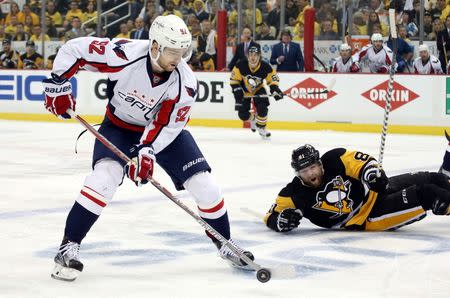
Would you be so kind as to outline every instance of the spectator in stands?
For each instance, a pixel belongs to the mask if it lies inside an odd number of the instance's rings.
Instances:
[[[2,41],[6,39],[10,39],[10,36],[5,33],[5,27],[4,25],[0,25],[0,41]]]
[[[196,40],[201,33],[201,28],[200,24],[194,15],[195,20],[196,21],[192,23],[190,29],[189,29],[191,33],[193,41],[194,40]]]
[[[131,33],[136,29],[135,26],[135,21],[134,23],[132,19],[128,19],[126,23],[127,25],[128,32],[130,33],[130,37],[131,37]]]
[[[446,70],[445,68],[448,63],[450,55],[450,16],[446,16],[448,17],[445,20],[445,25],[443,29],[438,33],[436,43],[437,41],[437,46],[439,53],[439,59],[443,68],[444,73]]]
[[[69,24],[75,16],[76,17],[82,22],[84,21],[84,13],[79,9],[79,5],[78,1],[74,0],[70,2],[70,9],[67,13],[65,19]]]
[[[332,25],[332,21],[330,20],[324,20],[321,24],[321,29],[320,34],[318,38],[320,40],[338,40],[339,38],[339,36],[337,34],[337,32],[333,31]]]
[[[375,11],[371,11],[369,14],[369,19],[367,25],[367,34],[372,37],[373,33],[381,33],[383,37],[388,35],[388,29],[387,27],[382,25],[378,15]],[[379,24],[379,26],[381,30],[380,32],[374,32],[374,28],[375,24]]]
[[[32,12],[39,15],[41,12],[41,1],[39,0],[29,0],[27,1],[29,5]]]
[[[16,69],[18,65],[19,55],[19,53],[13,49],[12,50],[11,44],[11,40],[9,39],[4,39],[2,42],[2,51],[0,51],[0,69]]]
[[[15,41],[27,41],[30,37],[28,33],[26,32],[25,31],[24,26],[22,23],[18,23],[16,27],[16,33],[13,37],[12,40]]]
[[[120,26],[120,33],[115,36],[117,38],[130,38],[130,32],[128,30],[127,24],[125,23],[121,23]]]
[[[30,40],[26,42],[26,50],[24,54],[20,56],[18,64],[18,69],[41,69],[44,67],[43,62],[44,64],[44,60],[42,56],[36,52],[36,47],[34,42]]]
[[[44,40],[45,41],[50,41],[50,37],[46,34],[44,34],[43,35],[42,30],[40,25],[35,25],[32,29],[32,34],[29,40],[35,42]]]
[[[17,16],[13,16],[15,15],[11,16],[9,26],[8,24],[5,28],[5,33],[10,36],[14,36],[17,30],[17,25],[18,23]]]
[[[58,34],[57,30],[53,24],[52,18],[48,16],[46,16],[45,21],[46,34],[52,39],[56,39],[58,36]]]
[[[425,11],[424,16],[424,32],[425,38],[430,39],[430,34],[432,33],[433,29],[432,19],[431,15],[429,11]]]
[[[172,0],[168,0],[166,3],[166,10],[162,13],[163,16],[173,14],[181,18],[183,18],[183,17],[180,11],[175,9],[175,6],[173,1]]]
[[[227,46],[232,46],[230,47],[236,48],[238,43],[236,38],[237,34],[236,24],[232,23],[228,23],[227,26]]]
[[[205,5],[203,1],[201,0],[195,0],[193,4],[194,6],[194,13],[201,24],[203,20],[205,20],[209,19],[209,15],[205,10]]]
[[[364,20],[364,16],[362,12],[361,11],[357,11],[359,12],[354,13],[353,18],[353,24],[358,28],[359,34],[360,35],[367,35],[367,26],[365,21]],[[353,34],[355,34],[354,31]]]
[[[316,18],[317,22],[321,23],[326,20],[334,20],[335,18],[335,9],[332,5],[331,1],[327,0],[321,0],[319,1],[315,1],[314,5],[319,8],[316,13]],[[331,14],[332,18],[329,18]]]
[[[145,13],[143,17],[145,26],[148,30],[153,21],[159,14],[156,13],[156,7],[155,3],[152,0],[147,2]],[[161,9],[163,8],[160,5]]]
[[[19,15],[18,21],[21,22],[27,23],[26,21],[26,17],[29,16],[31,17],[32,21],[32,25],[30,28],[32,28],[32,26],[36,25],[40,24],[40,19],[38,15],[32,12],[29,5],[28,4],[24,4],[22,8],[22,10],[23,14],[21,18]]]
[[[243,59],[247,59],[248,53],[248,49],[253,46],[258,46],[259,48],[259,44],[252,40],[252,30],[247,27],[243,29],[241,37],[241,43],[238,44],[234,53],[234,55],[228,66],[228,70],[231,70],[239,61]]]
[[[281,39],[280,43],[274,45],[272,49],[272,54],[270,59],[270,63],[277,66],[277,71],[304,71],[304,62],[302,52],[299,44],[292,42],[292,36],[290,30],[283,30],[281,33]]]
[[[433,29],[431,33],[429,35],[429,39],[437,41],[437,37],[440,31],[442,31],[444,28],[444,26],[442,22],[439,18],[435,19],[434,18],[433,25]]]
[[[25,16],[24,29],[27,33],[31,34],[32,32],[31,33],[33,26],[32,17],[30,15],[26,15],[28,16]]]
[[[128,2],[130,6],[130,14],[129,19],[134,20],[139,16],[141,9],[142,11],[143,4],[141,0],[128,0]]]
[[[96,4],[94,1],[90,1],[87,3],[86,10],[84,13],[84,21],[93,20],[88,24],[94,23],[92,24],[97,24],[97,15]]]
[[[255,18],[256,29],[257,28],[261,25],[262,21],[262,15],[261,10],[257,7],[254,11],[253,8],[253,1],[255,0],[245,0],[243,4],[244,5],[245,9],[243,13],[243,22],[244,26],[253,26],[253,22]]]
[[[430,10],[431,15],[433,19],[434,20],[438,18],[441,19],[442,22],[445,22],[445,15],[443,19],[442,18],[442,12],[446,6],[446,0],[437,0],[435,3],[435,7]]]
[[[296,21],[294,22],[297,23],[297,18],[299,14],[299,9],[295,3],[294,0],[286,0],[285,19],[285,25],[291,25],[289,20],[292,18]]]
[[[63,22],[63,20],[61,14],[56,9],[54,1],[48,1],[46,5],[46,16],[50,17],[51,18],[54,25],[58,27],[62,26]]]
[[[295,36],[294,36],[292,40],[295,41],[303,41],[304,37],[304,27],[305,26],[301,25],[297,27],[297,31]]]
[[[75,16],[73,17],[72,18],[71,25],[71,29],[66,32],[65,35],[65,41],[67,41],[74,38],[81,37],[86,35],[85,31],[81,28],[81,22],[79,18]]]
[[[275,35],[277,36],[280,29],[280,22],[281,4],[281,0],[276,0],[271,11],[268,14],[267,19],[267,23],[268,25],[273,27],[276,28],[276,32]],[[293,4],[292,0],[291,3],[292,4]]]
[[[197,41],[197,54],[199,57],[200,61],[207,61],[211,58],[215,65],[216,63],[216,48],[217,38],[216,31],[212,29],[211,22],[206,18],[201,24],[201,29],[202,33],[198,36]]]
[[[439,2],[444,3],[439,7],[443,7],[442,8],[440,19],[444,22],[445,22],[447,17],[449,16],[450,12],[450,8],[449,1],[447,0],[438,0],[438,4]]]
[[[417,35],[419,31],[418,27],[417,26],[414,22],[410,21],[410,14],[405,12],[404,11],[401,17],[401,23],[404,27],[405,25],[406,32],[408,37],[413,37]]]
[[[136,30],[133,31],[130,36],[131,36],[131,39],[141,39],[145,40],[149,39],[149,32],[145,29],[144,25],[144,21],[142,18],[138,17],[135,21]]]
[[[309,4],[309,0],[296,0],[296,5],[298,8],[299,14],[298,12],[297,21],[299,23],[305,24],[304,17],[305,12],[306,10],[311,8],[311,6]]]
[[[217,21],[216,19],[217,13],[219,10],[220,9],[219,2],[215,1],[211,3],[211,11],[209,14],[208,20],[210,21],[213,27],[213,28],[217,28]]]
[[[259,28],[259,32],[256,37],[256,40],[273,40],[275,39],[273,35],[271,35],[271,30],[267,23],[263,22]]]
[[[5,24],[8,25],[10,24],[12,15],[13,16],[16,16],[18,22],[21,22],[24,18],[23,12],[21,12],[19,7],[17,3],[12,1],[10,5],[10,11],[7,15],[5,19]],[[23,23],[23,21],[22,22]]]

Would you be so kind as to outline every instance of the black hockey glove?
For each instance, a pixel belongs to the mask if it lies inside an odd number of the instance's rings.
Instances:
[[[235,110],[238,111],[242,108],[244,96],[244,93],[241,87],[239,86],[237,87],[233,87],[233,93],[235,100]]]
[[[362,178],[362,180],[368,184],[370,190],[371,190],[378,193],[383,192],[388,188],[389,179],[388,178],[385,173],[381,168],[380,172],[380,176],[378,176],[378,167],[374,166],[369,166],[364,172]]]
[[[277,85],[270,85],[270,88],[271,96],[273,96],[276,101],[281,100],[284,96],[283,92],[280,89]]]
[[[303,216],[302,211],[299,209],[288,208],[283,210],[282,210],[279,214],[277,218],[277,227],[280,232],[287,232],[299,226],[301,220]]]

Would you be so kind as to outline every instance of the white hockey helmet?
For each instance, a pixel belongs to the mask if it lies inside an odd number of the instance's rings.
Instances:
[[[420,44],[418,48],[419,52],[424,52],[422,51],[429,53],[429,48],[427,44],[422,44],[421,46]]]
[[[340,45],[340,49],[338,50],[343,51],[351,51],[351,49],[350,45],[346,44],[348,43],[344,43]]]
[[[383,38],[381,34],[379,33],[374,33],[373,35],[372,33],[371,40],[372,42],[379,41],[383,41]]]
[[[192,36],[184,21],[176,15],[168,15],[166,16],[160,16],[156,17],[151,26],[149,31],[150,49],[154,41],[158,43],[158,54],[155,59],[150,55],[152,59],[157,60],[159,56],[163,51],[166,47],[176,49],[186,49],[187,51],[183,58],[185,60],[189,60],[191,53],[192,52],[190,48],[192,40]]]

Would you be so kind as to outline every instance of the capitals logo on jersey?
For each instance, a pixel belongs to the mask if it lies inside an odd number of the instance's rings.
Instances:
[[[128,59],[124,51],[122,50],[121,45],[131,42],[132,41],[126,40],[120,40],[114,43],[116,46],[117,47],[113,48],[114,53],[120,58],[125,60],[129,60]]]
[[[339,217],[344,214],[350,214],[353,210],[353,200],[349,199],[349,194],[351,190],[351,184],[350,180],[344,181],[340,175],[334,178],[329,182],[328,182],[323,190],[318,192],[316,196],[316,204],[311,208],[317,209],[323,211],[334,213],[333,218]]]

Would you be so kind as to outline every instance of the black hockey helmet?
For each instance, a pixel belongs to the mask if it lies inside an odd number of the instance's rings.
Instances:
[[[312,164],[320,162],[320,156],[319,151],[315,149],[312,145],[306,144],[304,145],[299,147],[294,150],[293,150],[292,154],[291,163],[292,168],[296,171],[298,171],[307,167],[311,166]]]
[[[260,55],[261,54],[261,50],[259,46],[256,46],[255,45],[251,46],[248,50],[248,53],[256,53]]]

